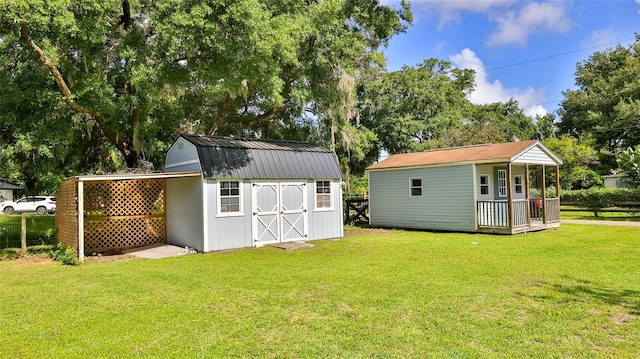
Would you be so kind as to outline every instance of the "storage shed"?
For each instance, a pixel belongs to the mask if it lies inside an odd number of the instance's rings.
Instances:
[[[435,150],[416,153],[394,155],[367,168],[369,183],[369,216],[371,225],[376,226],[455,231],[511,234],[556,227],[560,226],[559,207],[559,165],[563,162],[537,140],[487,145],[482,145]],[[550,194],[547,188],[553,188]]]
[[[203,176],[189,178],[189,184],[167,182],[167,223],[172,223],[167,228],[167,239],[169,243],[190,247],[200,251],[208,251],[247,247],[283,242],[343,237],[341,173],[335,153],[311,143],[288,141],[258,140],[183,134],[173,144],[167,153],[164,173],[199,171]]]
[[[3,201],[13,201],[14,199],[14,191],[21,190],[22,188],[18,186],[9,183],[3,182],[0,181],[0,202]]]

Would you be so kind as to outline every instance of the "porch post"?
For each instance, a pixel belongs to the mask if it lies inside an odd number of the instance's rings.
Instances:
[[[512,232],[514,225],[513,226],[514,218],[513,208],[512,187],[512,182],[511,178],[512,166],[510,161],[507,165],[507,174],[506,172],[507,188],[508,214],[509,222],[508,224],[510,232]]]
[[[546,213],[547,215],[546,200],[546,178],[545,173],[546,169],[544,164],[542,165],[541,178],[541,186],[542,208],[542,214],[543,224],[547,223]]]
[[[529,189],[530,185],[529,178],[530,174],[529,173],[529,166],[527,162],[525,165],[525,190],[526,206],[526,210],[527,222],[528,226],[531,226],[530,202],[529,195],[530,197],[530,193]]]
[[[560,197],[560,187],[559,170],[559,166],[557,166],[555,167],[556,181],[555,185],[556,191],[556,199],[557,197],[559,202]]]

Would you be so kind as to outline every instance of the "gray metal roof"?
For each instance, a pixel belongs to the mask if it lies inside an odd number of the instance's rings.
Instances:
[[[22,189],[21,187],[8,183],[4,182],[0,182],[0,189],[13,190],[18,190]]]
[[[202,169],[205,176],[210,178],[265,179],[343,179],[335,154],[329,150],[308,142],[241,139],[213,136],[191,135],[182,134],[182,137],[196,146]]]

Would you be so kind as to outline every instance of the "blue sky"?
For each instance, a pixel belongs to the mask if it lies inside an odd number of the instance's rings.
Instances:
[[[457,68],[472,68],[476,70],[476,89],[470,96],[470,100],[475,103],[505,102],[512,98],[517,99],[527,115],[542,115],[555,111],[563,97],[562,92],[574,88],[574,75],[577,63],[586,59],[595,51],[602,51],[620,44],[626,47],[632,43],[636,33],[640,33],[640,0],[527,1],[519,0],[477,0],[473,1],[457,0],[417,0],[411,2],[415,24],[404,34],[394,37],[385,51],[388,70],[399,70],[403,65],[413,66],[428,58],[436,58],[449,61]],[[381,1],[385,4],[395,6],[400,2],[393,0]]]

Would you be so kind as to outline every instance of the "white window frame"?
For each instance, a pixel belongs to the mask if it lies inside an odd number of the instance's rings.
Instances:
[[[234,179],[230,179],[228,180],[221,180],[217,182],[216,194],[217,206],[217,217],[225,217],[244,216],[244,209],[243,204],[244,200],[243,191],[243,184],[242,180]],[[238,182],[238,196],[233,195],[225,196],[224,197],[239,197],[239,210],[231,212],[223,212],[221,203],[222,195],[221,193],[222,189],[222,184],[226,182],[230,183],[233,182]]]
[[[479,195],[482,196],[490,196],[491,194],[491,188],[490,175],[486,174],[481,174],[479,177],[479,188],[480,190]],[[487,193],[482,194],[482,190],[484,186],[487,190]],[[485,184],[481,183],[483,178],[486,178],[486,182]]]
[[[424,186],[422,177],[413,177],[415,178],[410,178],[409,185],[409,197],[421,197],[423,196]],[[413,181],[415,180],[419,180],[420,182],[420,186],[414,186]],[[420,194],[416,194],[416,195],[413,194],[413,190],[419,188],[420,192]]]
[[[524,193],[524,189],[523,176],[521,175],[517,175],[515,176],[514,177],[514,193],[517,194],[522,194]]]
[[[314,180],[314,211],[330,211],[334,210],[333,201],[333,184],[331,180],[323,179],[318,180]],[[322,207],[318,206],[318,199],[319,195],[329,195],[329,207]],[[322,186],[320,187],[324,188],[328,188],[329,192],[328,193],[322,192],[324,193],[318,193],[319,186],[317,184],[321,182],[328,182],[328,187]]]
[[[498,197],[507,197],[507,171],[503,169],[499,169],[498,172],[497,178],[498,188]]]

